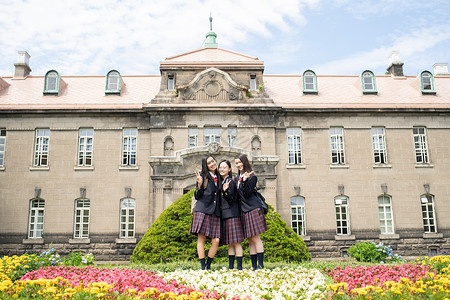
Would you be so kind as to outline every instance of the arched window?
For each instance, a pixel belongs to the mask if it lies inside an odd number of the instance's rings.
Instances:
[[[434,83],[434,78],[431,72],[427,71],[423,71],[420,75],[420,80],[421,90],[422,94],[436,94]]]
[[[336,219],[337,224],[336,229],[337,235],[349,235],[350,233],[350,222],[349,218],[348,201],[348,197],[346,196],[338,196],[334,198],[335,205]]]
[[[361,75],[361,80],[362,90],[363,94],[377,94],[376,79],[376,78],[372,71],[366,70]]]
[[[300,196],[290,197],[291,215],[291,225],[293,230],[299,235],[306,235],[305,209],[305,201],[304,197]]]
[[[311,70],[308,70],[304,72],[302,77],[303,79],[303,93],[306,94],[316,94],[318,93],[317,82],[317,77],[315,73]]]
[[[129,198],[123,198],[120,202],[121,211],[120,212],[120,238],[134,238],[135,234],[135,205],[136,207],[135,199]]]
[[[436,233],[437,231],[436,222],[436,218],[434,204],[434,196],[430,194],[425,194],[420,197],[421,201],[422,215],[424,228],[424,232],[427,233]]]
[[[105,94],[120,94],[121,90],[121,77],[119,72],[115,70],[110,70],[112,71],[109,71],[106,77],[106,87]]]
[[[74,238],[88,238],[89,236],[90,211],[90,200],[83,198],[79,198],[75,200],[75,207],[74,230]]]
[[[261,141],[259,137],[258,136],[254,136],[251,141],[251,146],[253,154],[253,155],[258,156],[262,155],[261,154]]]
[[[35,198],[30,201],[29,214],[29,227],[28,225],[29,230],[28,237],[31,238],[42,238],[44,223],[44,216],[45,200],[41,198]]]
[[[46,73],[45,77],[44,86],[44,95],[59,95],[60,81],[60,77],[57,71],[53,70],[51,70]]]
[[[174,146],[174,142],[172,137],[169,136],[165,138],[164,143],[164,156],[173,156]]]
[[[378,198],[378,212],[379,216],[380,230],[381,234],[393,234],[394,232],[393,219],[392,207],[391,196],[387,195],[380,195]]]

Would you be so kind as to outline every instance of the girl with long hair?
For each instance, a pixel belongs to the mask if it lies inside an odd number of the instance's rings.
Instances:
[[[231,164],[229,160],[222,160],[219,164],[220,183],[222,214],[223,236],[223,244],[228,245],[229,270],[234,268],[234,261],[236,260],[237,269],[242,270],[243,249],[241,244],[244,240],[244,237],[242,225],[240,217],[240,207],[236,192],[236,184],[232,176]]]
[[[240,154],[235,157],[235,163],[238,170],[238,175],[236,176],[237,188],[237,193],[241,207],[241,214],[245,238],[247,238],[249,242],[249,247],[252,266],[254,270],[264,268],[264,247],[260,235],[268,229],[263,209],[261,204],[254,192],[257,184],[257,177],[254,173],[246,155],[244,154]]]
[[[196,188],[194,195],[197,202],[193,211],[193,218],[190,230],[190,233],[197,235],[197,251],[202,270],[210,270],[212,262],[218,248],[221,236],[220,199],[217,165],[215,158],[210,155],[205,155],[202,159],[202,170],[199,172],[195,172],[196,176]],[[205,242],[207,237],[211,239],[211,246],[208,252],[208,256],[205,262]]]

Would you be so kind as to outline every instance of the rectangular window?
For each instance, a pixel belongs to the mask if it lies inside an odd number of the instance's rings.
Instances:
[[[121,200],[120,226],[120,238],[134,238],[135,234],[135,200],[130,198],[126,198],[126,199]]]
[[[416,163],[429,163],[429,158],[426,133],[426,128],[424,127],[415,127],[413,129],[414,145],[415,149]]]
[[[137,140],[138,130],[134,128],[126,128],[128,129],[123,129],[123,136],[122,165],[125,166],[136,166],[137,164]]]
[[[289,164],[300,164],[302,163],[301,142],[301,129],[299,128],[287,128],[288,150],[288,160]]]
[[[298,196],[296,197],[292,197],[290,203],[291,201],[291,221],[292,229],[299,235],[306,235],[305,210],[305,200],[302,196]]]
[[[44,213],[45,201],[42,199],[35,199],[30,202],[29,225],[29,232],[28,237],[31,238],[42,238],[44,222]]]
[[[172,91],[175,90],[175,76],[173,75],[168,75],[168,90]]]
[[[213,142],[216,142],[220,144],[221,140],[221,128],[206,128],[205,126],[204,131],[204,144],[207,145],[208,145]]]
[[[90,200],[86,199],[77,199],[75,205],[75,219],[74,238],[88,238],[89,236],[89,230],[90,208]]]
[[[6,130],[4,129],[0,129],[0,167],[4,166],[5,151],[6,141]]]
[[[385,129],[382,127],[373,127],[371,130],[372,134],[372,138],[374,155],[374,160],[375,164],[383,164],[387,163],[387,154],[385,138]]]
[[[79,132],[78,155],[78,166],[92,166],[93,148],[93,138],[94,130],[92,129],[80,129]]]
[[[345,164],[344,147],[344,145],[343,128],[339,127],[331,127],[330,130],[331,150],[332,164]]]
[[[256,90],[256,75],[250,75],[250,90]]]
[[[238,128],[231,127],[233,128],[228,128],[228,146],[233,147],[237,146],[236,145],[237,129]]]
[[[337,231],[337,235],[349,235],[350,233],[349,215],[348,210],[348,199],[349,198],[341,196],[343,197],[336,197],[335,200],[335,208],[336,216],[337,228],[336,226]]]
[[[379,216],[380,230],[381,234],[392,234],[394,233],[393,222],[392,210],[391,199],[389,196],[379,196],[378,199],[378,208]]]
[[[188,147],[190,148],[197,147],[198,145],[198,129],[196,128],[189,128],[188,131]]]
[[[50,137],[50,130],[48,129],[37,129],[36,131],[35,142],[34,155],[34,159],[33,166],[38,167],[44,166],[48,166],[49,145]]]
[[[424,233],[436,233],[437,231],[436,225],[436,221],[434,205],[434,200],[432,195],[422,195],[421,197],[421,201],[422,213],[424,229]]]

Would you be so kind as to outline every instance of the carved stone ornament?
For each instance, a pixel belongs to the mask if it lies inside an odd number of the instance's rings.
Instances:
[[[215,154],[219,152],[220,148],[220,144],[217,143],[217,142],[213,142],[209,144],[209,153]]]

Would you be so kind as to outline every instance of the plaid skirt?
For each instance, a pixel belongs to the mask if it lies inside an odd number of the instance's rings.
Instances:
[[[268,229],[264,213],[263,208],[258,208],[252,210],[248,212],[243,212],[241,213],[245,238],[247,238],[255,236],[264,232]]]
[[[190,229],[190,233],[203,235],[210,238],[221,238],[221,218],[214,215],[209,215],[199,212],[193,212],[193,218],[192,223]]]
[[[229,218],[224,220],[223,223],[223,244],[227,245],[236,243],[240,243],[244,241],[244,236],[242,224],[240,218],[236,217],[237,218]]]

